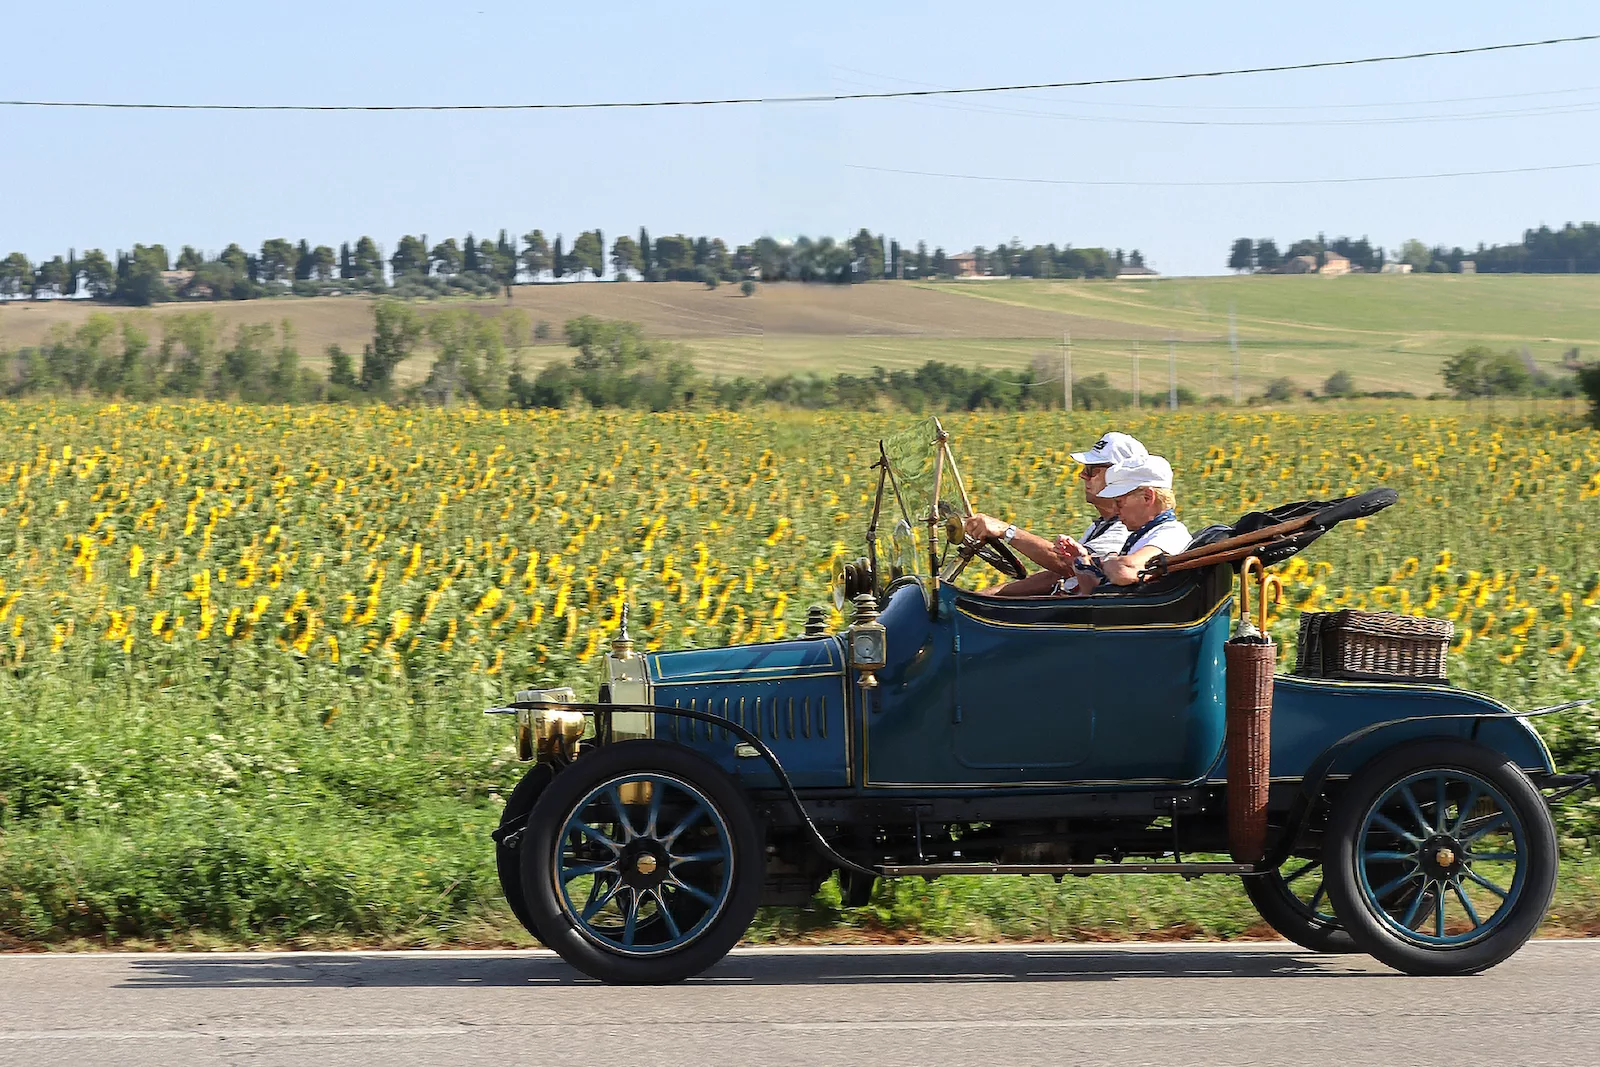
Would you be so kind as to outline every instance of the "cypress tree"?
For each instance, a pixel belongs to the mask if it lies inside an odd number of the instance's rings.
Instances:
[[[558,234],[554,243],[552,257],[552,270],[554,278],[559,279],[565,273],[565,258],[562,237]]]
[[[638,239],[640,267],[642,274],[647,276],[653,267],[653,251],[647,230],[641,226]]]

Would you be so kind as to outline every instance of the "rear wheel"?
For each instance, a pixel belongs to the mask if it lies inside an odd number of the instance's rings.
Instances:
[[[1442,740],[1412,744],[1382,757],[1356,775],[1335,806],[1325,844],[1330,896],[1357,946],[1392,967],[1413,975],[1456,975],[1480,972],[1508,958],[1537,930],[1553,898],[1558,860],[1555,830],[1543,797],[1516,765],[1494,751],[1465,741]]]
[[[1244,889],[1264,921],[1283,937],[1311,951],[1329,953],[1348,953],[1356,950],[1354,942],[1335,916],[1328,900],[1321,857],[1294,859],[1278,870],[1242,878]]]
[[[675,745],[643,740],[617,743],[581,758],[556,778],[537,800],[521,843],[521,880],[529,914],[543,941],[579,970],[607,982],[635,984],[671,983],[701,972],[725,956],[748,928],[760,899],[765,867],[759,831],[743,791],[723,772],[703,757]]]

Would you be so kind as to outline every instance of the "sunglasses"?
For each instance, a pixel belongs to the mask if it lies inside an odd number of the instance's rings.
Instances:
[[[1102,473],[1108,470],[1113,465],[1109,464],[1094,464],[1090,465],[1084,465],[1079,474],[1080,477],[1086,480],[1097,473]]]

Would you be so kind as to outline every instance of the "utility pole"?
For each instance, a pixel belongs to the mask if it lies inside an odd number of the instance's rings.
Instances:
[[[1140,342],[1136,339],[1134,343],[1132,384],[1133,384],[1134,405],[1137,411],[1142,405],[1141,400],[1139,370],[1140,350]]]
[[[1065,412],[1070,413],[1072,409],[1072,359],[1070,329],[1063,333],[1063,370],[1064,402]]]
[[[1242,403],[1239,354],[1236,332],[1234,306],[1230,302],[1229,321],[1229,340],[1233,362],[1233,402],[1236,407]]]
[[[1176,378],[1175,342],[1169,339],[1169,411],[1176,411],[1178,406]]]

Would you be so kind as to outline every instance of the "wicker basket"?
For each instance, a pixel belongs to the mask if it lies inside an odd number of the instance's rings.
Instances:
[[[1389,613],[1346,610],[1324,613],[1301,614],[1295,675],[1356,680],[1426,680],[1443,682],[1446,678],[1446,656],[1453,633],[1452,621]]]
[[[1255,863],[1265,854],[1271,747],[1270,725],[1277,646],[1271,642],[1254,643],[1235,639],[1225,644],[1226,680],[1226,797],[1228,840],[1231,855],[1236,862]]]

